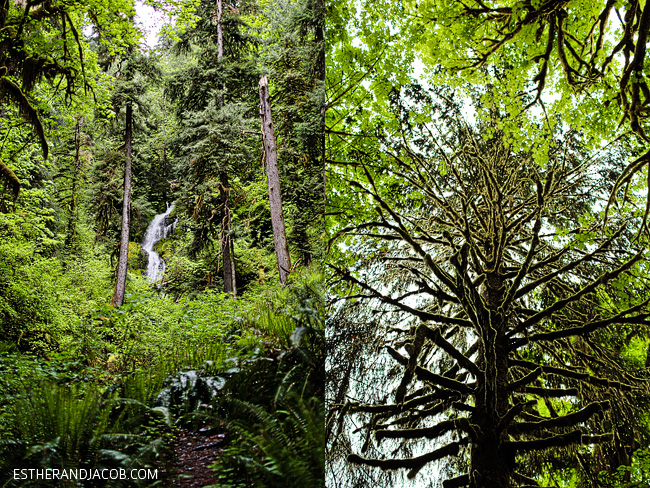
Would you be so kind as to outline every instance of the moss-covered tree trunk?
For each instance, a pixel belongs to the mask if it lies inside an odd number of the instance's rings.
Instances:
[[[0,197],[0,209],[4,209],[5,194],[8,188],[12,195],[12,201],[14,205],[18,197],[21,187],[20,182],[13,171],[0,160],[0,182],[3,182],[3,191]]]
[[[481,295],[486,307],[481,313],[479,346],[477,387],[475,397],[475,408],[470,420],[476,427],[471,445],[469,480],[469,488],[509,488],[513,467],[506,449],[508,438],[507,434],[500,422],[508,413],[508,341],[505,333],[507,329],[506,317],[498,310],[504,298],[502,277],[496,272],[487,276]]]
[[[227,172],[223,171],[220,176],[222,208],[222,237],[221,241],[224,288],[225,292],[236,296],[237,292],[236,283],[236,276],[234,256],[234,244],[231,237],[231,212],[229,206],[229,180]],[[217,58],[220,64],[223,60],[223,30],[222,19],[223,7],[222,0],[217,0],[216,4],[217,26]],[[224,95],[222,91],[219,97],[219,104],[222,108],[224,104]]]

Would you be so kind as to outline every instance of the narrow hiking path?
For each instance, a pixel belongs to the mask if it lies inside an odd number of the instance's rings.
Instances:
[[[216,433],[210,428],[203,428],[196,432],[181,428],[173,443],[174,449],[174,460],[169,472],[172,481],[170,485],[177,488],[200,488],[212,485],[218,485],[218,481],[213,471],[210,467],[221,453],[225,438],[225,434],[221,432]]]

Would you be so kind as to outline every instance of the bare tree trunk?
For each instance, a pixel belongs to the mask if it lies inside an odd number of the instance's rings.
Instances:
[[[163,199],[167,205],[168,197],[168,193],[167,191],[169,186],[168,179],[168,163],[166,150],[166,146],[163,146],[162,164],[163,180],[164,181],[163,188]]]
[[[81,176],[81,159],[80,155],[82,143],[81,132],[81,128],[83,124],[83,118],[81,115],[77,120],[77,124],[74,141],[75,151],[72,180],[71,199],[70,215],[69,217],[67,233],[64,247],[71,248],[73,244],[74,237],[76,233],[76,226],[78,218],[78,181]]]
[[[291,268],[291,264],[286,236],[282,205],[276,146],[271,112],[268,79],[264,75],[259,82],[260,102],[261,100],[260,111],[263,137],[266,160],[266,166],[274,244],[281,282],[284,286]]]
[[[222,20],[222,0],[217,0],[217,37],[218,61],[221,61],[223,54],[223,43]]]
[[[222,0],[217,0],[217,60],[221,64],[223,56],[223,34],[222,17],[223,9]],[[224,96],[223,91],[219,98],[221,108],[224,104]]]
[[[223,269],[224,291],[235,296],[237,292],[234,256],[234,248],[230,234],[231,228],[231,215],[229,207],[229,183],[227,173],[221,173],[220,181],[221,187],[220,191],[222,204],[222,234],[221,245],[223,261]]]
[[[122,220],[120,244],[117,277],[113,297],[111,303],[112,306],[120,306],[124,303],[128,258],[128,252],[130,221],[131,172],[132,135],[133,107],[131,102],[128,102],[126,108],[126,119],[125,142],[126,153],[125,164],[124,190]]]
[[[232,287],[232,293],[235,297],[237,294],[236,277],[235,264],[234,243],[232,238],[229,239],[230,249],[230,259]],[[228,216],[230,219],[230,214]]]
[[[221,191],[223,208],[222,219],[222,229],[223,234],[222,241],[223,271],[224,287],[224,291],[235,296],[237,292],[234,253],[234,245],[230,236],[231,230],[231,214],[228,206],[229,196],[229,189],[228,176],[226,172],[222,172],[220,177],[222,189]],[[223,7],[222,0],[217,0],[217,60],[221,64],[223,56],[223,38],[222,15]],[[222,92],[219,97],[219,106],[223,108],[224,102],[224,95]]]

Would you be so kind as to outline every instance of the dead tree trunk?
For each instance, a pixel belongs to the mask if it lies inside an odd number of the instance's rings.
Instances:
[[[264,76],[260,80],[259,87],[261,104],[260,109],[264,146],[266,158],[266,165],[272,225],[276,255],[281,283],[284,285],[290,271],[291,266],[283,216],[276,146],[271,112],[268,79]]]
[[[111,303],[112,306],[121,306],[124,300],[126,281],[128,258],[128,252],[130,221],[131,172],[132,135],[133,109],[132,103],[128,102],[126,108],[125,152],[126,154],[125,163],[124,190],[121,233],[118,267],[116,282],[113,297]]]
[[[223,55],[223,41],[222,18],[222,0],[217,0],[217,37],[218,61],[221,62]]]

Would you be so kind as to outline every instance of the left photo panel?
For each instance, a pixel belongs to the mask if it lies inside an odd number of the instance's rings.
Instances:
[[[161,1],[103,0],[79,3],[60,0],[0,0],[0,487],[324,487],[325,293],[323,288],[324,222],[325,5],[323,0],[165,0]]]

